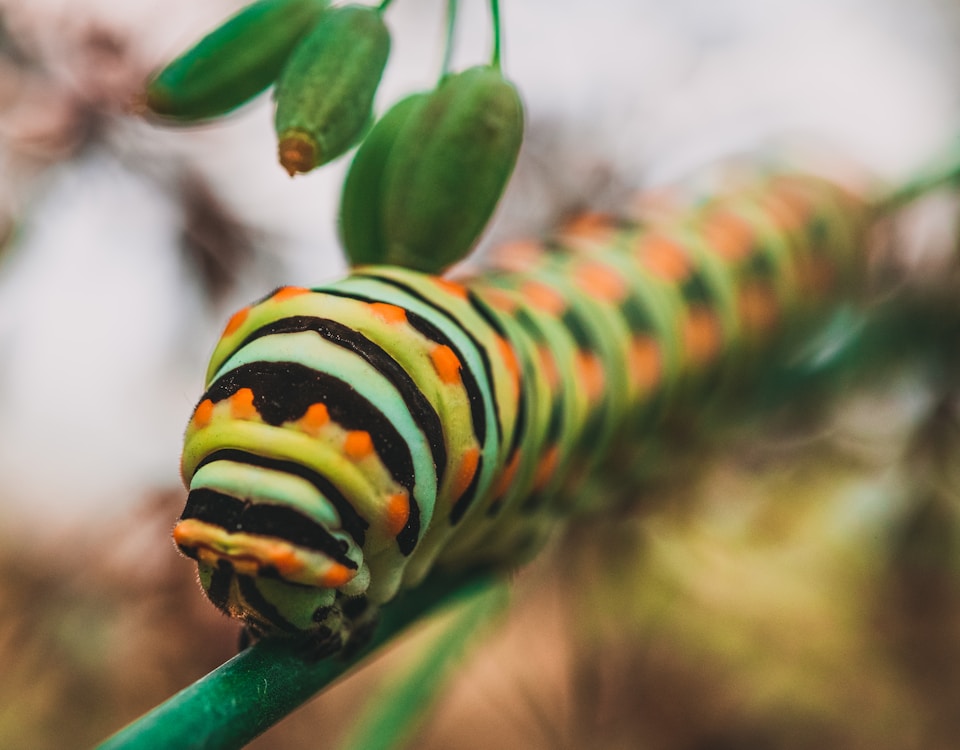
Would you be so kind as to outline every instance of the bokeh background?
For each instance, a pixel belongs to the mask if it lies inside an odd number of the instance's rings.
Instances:
[[[148,74],[242,5],[224,0],[1,0],[0,22],[0,748],[87,747],[234,654],[238,629],[210,608],[168,537],[184,497],[177,474],[180,435],[201,388],[205,362],[228,313],[280,283],[310,285],[343,273],[334,220],[346,160],[292,181],[276,162],[269,97],[207,128],[167,129],[136,118],[129,106]],[[802,415],[787,413],[677,467],[681,478],[644,498],[637,515],[585,525],[517,577],[510,616],[462,665],[418,743],[422,747],[775,748],[950,748],[960,726],[960,551],[950,449],[956,442],[953,396],[919,363]],[[879,182],[900,182],[960,135],[960,4],[944,0],[607,0],[595,3],[530,0],[504,3],[505,65],[527,102],[528,132],[517,172],[483,245],[541,232],[580,207],[617,208],[633,189],[668,182],[728,154],[757,153],[826,169],[855,162]],[[397,0],[387,13],[395,48],[378,100],[380,109],[411,89],[430,86],[441,64],[443,1]],[[255,747],[332,747],[387,670],[404,659],[403,647],[299,712],[255,743]],[[901,267],[915,278],[938,273],[955,248],[954,201],[941,196],[909,211],[892,231]],[[458,66],[485,60],[490,42],[485,3],[463,0]]]

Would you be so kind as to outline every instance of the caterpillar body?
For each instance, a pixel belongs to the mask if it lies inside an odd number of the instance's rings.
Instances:
[[[559,520],[603,508],[604,496],[577,491],[598,468],[616,474],[614,456],[630,456],[675,404],[736,373],[741,362],[760,356],[777,335],[817,317],[860,278],[868,205],[827,180],[778,173],[647,220],[625,221],[592,215],[574,222],[548,242],[513,243],[497,250],[482,271],[459,281],[388,266],[362,266],[342,281],[315,288],[283,287],[231,317],[210,361],[206,389],[187,427],[181,472],[190,495],[173,535],[180,551],[198,561],[201,585],[212,602],[258,635],[307,635],[335,652],[403,588],[417,584],[433,567],[513,566],[539,549]]]

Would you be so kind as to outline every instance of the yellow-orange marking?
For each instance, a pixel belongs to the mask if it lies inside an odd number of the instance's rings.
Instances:
[[[388,534],[395,537],[403,530],[407,523],[410,511],[409,499],[405,491],[397,494],[390,495],[387,499],[386,508],[386,529]]]
[[[303,294],[307,294],[311,293],[309,289],[301,287],[291,286],[285,286],[278,289],[271,297],[271,301],[280,302]]]
[[[771,193],[758,197],[758,203],[779,230],[788,233],[794,232],[804,224],[803,212],[783,196],[776,193]]]
[[[238,330],[246,320],[250,311],[250,307],[248,306],[239,310],[231,316],[222,334],[222,337],[230,336]]]
[[[497,343],[505,365],[512,378],[514,390],[519,389],[520,377],[520,368],[514,351],[507,340],[502,337],[497,337]]]
[[[314,435],[320,431],[329,421],[329,414],[328,409],[324,403],[315,403],[310,405],[299,421],[301,428],[305,431]]]
[[[558,463],[559,455],[559,447],[555,445],[549,448],[538,463],[535,473],[534,488],[539,491],[546,486],[554,474]]]
[[[724,211],[717,211],[708,217],[702,229],[709,250],[730,261],[739,261],[749,254],[754,242],[754,234],[749,224],[741,217],[733,213]]]
[[[591,403],[599,400],[603,393],[606,379],[601,360],[596,354],[585,350],[579,350],[576,357],[576,363],[579,379],[586,392]]]
[[[633,379],[644,392],[654,388],[659,382],[662,376],[663,363],[660,348],[655,339],[647,335],[638,335],[633,338],[630,348],[630,367]]]
[[[451,489],[450,496],[453,502],[456,502],[466,491],[473,479],[479,465],[480,451],[478,447],[473,447],[464,451],[463,456],[457,469]]]
[[[585,212],[575,216],[563,224],[561,234],[590,239],[602,240],[610,236],[614,232],[613,220],[610,215],[599,212]]]
[[[706,308],[690,308],[687,319],[683,327],[683,341],[688,360],[694,365],[701,366],[713,360],[720,350],[722,336],[718,318],[713,312]]]
[[[648,270],[657,276],[668,281],[677,282],[684,280],[690,274],[691,264],[688,255],[678,243],[660,235],[650,234],[641,239],[635,250],[635,254]]]
[[[536,264],[544,252],[543,245],[537,241],[528,239],[509,242],[499,246],[494,252],[493,263],[497,268],[514,271],[524,271]]]
[[[522,450],[518,449],[502,472],[495,484],[491,495],[494,501],[498,500],[505,494],[512,484],[519,468]]]
[[[582,264],[573,272],[576,283],[588,294],[598,299],[613,302],[621,302],[627,294],[627,286],[623,278],[610,268],[599,263],[587,262]]]
[[[407,320],[406,310],[398,306],[386,303],[377,302],[369,303],[370,310],[378,317],[385,322],[391,324],[401,324]]]
[[[258,413],[254,404],[254,393],[248,386],[240,389],[229,398],[230,408],[232,417],[239,419],[248,419],[254,417]]]
[[[344,442],[344,450],[348,457],[355,460],[360,460],[370,455],[373,451],[373,446],[372,439],[369,432],[361,430],[357,430],[347,432]]]
[[[287,549],[270,550],[267,557],[267,563],[274,568],[282,576],[287,577],[292,576],[302,571],[305,567],[303,562],[294,550]]]
[[[537,348],[537,352],[541,363],[541,367],[545,377],[552,392],[558,391],[560,380],[560,374],[553,353],[547,345],[540,344]]]
[[[354,578],[355,573],[346,567],[338,563],[333,563],[324,575],[320,578],[319,585],[324,588],[336,588],[345,584]]]
[[[439,277],[435,277],[433,280],[435,285],[450,294],[460,299],[467,299],[468,294],[466,288],[462,284]]]
[[[516,310],[518,303],[517,298],[511,294],[495,287],[487,287],[483,289],[483,300],[496,309],[504,312],[511,313]]]
[[[449,384],[455,384],[460,382],[460,373],[461,363],[451,348],[445,345],[437,345],[432,350],[430,354],[432,363],[442,382]]]
[[[195,428],[201,428],[209,424],[213,416],[214,404],[210,399],[205,399],[198,404],[195,410],[192,421]]]
[[[556,290],[544,284],[534,281],[524,282],[519,290],[522,297],[531,305],[555,316],[561,315],[567,307],[565,300]]]
[[[821,297],[827,292],[834,287],[837,281],[837,269],[829,260],[822,258],[812,258],[798,267],[799,286],[807,293],[817,298]]]
[[[774,291],[767,284],[755,283],[741,287],[739,295],[739,312],[745,328],[752,334],[762,334],[771,330],[778,320],[780,311]]]

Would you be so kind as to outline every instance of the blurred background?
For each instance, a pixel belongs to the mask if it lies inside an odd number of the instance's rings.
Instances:
[[[0,748],[87,747],[236,653],[237,628],[214,611],[198,590],[193,564],[179,557],[168,535],[184,501],[177,471],[182,429],[201,390],[206,360],[229,313],[281,283],[311,285],[343,274],[334,221],[346,160],[292,181],[276,162],[269,96],[214,125],[187,129],[160,128],[130,114],[130,104],[151,72],[242,6],[225,0],[1,0],[0,5],[0,655]],[[960,555],[955,481],[948,467],[957,432],[954,400],[921,363],[800,417],[788,413],[699,458],[694,471],[644,500],[640,514],[576,527],[560,555],[549,551],[517,577],[511,616],[463,664],[418,744],[424,747],[781,748],[949,748],[960,726]],[[668,182],[726,155],[758,152],[828,169],[855,162],[880,182],[901,182],[960,135],[960,4],[946,0],[607,0],[598,3],[530,0],[504,3],[505,67],[524,95],[529,127],[517,172],[483,245],[544,231],[578,208],[617,208],[633,189]],[[378,99],[381,110],[406,91],[431,86],[442,60],[443,1],[398,0],[387,13],[395,47]],[[402,647],[283,722],[254,747],[333,747],[390,664],[403,658]],[[895,228],[896,251],[908,275],[935,275],[955,249],[954,201],[940,196],[908,212]],[[464,0],[456,61],[462,67],[486,59],[490,42],[485,2]]]

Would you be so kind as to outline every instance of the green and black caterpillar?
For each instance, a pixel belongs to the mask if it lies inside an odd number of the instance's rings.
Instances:
[[[781,335],[823,316],[863,278],[863,236],[870,208],[864,201],[829,181],[797,174],[770,174],[706,200],[630,221],[595,215],[580,217],[549,241],[514,243],[494,252],[484,270],[456,281],[393,266],[361,266],[340,282],[316,288],[283,287],[232,316],[211,359],[205,391],[187,428],[181,473],[190,495],[173,535],[180,551],[198,561],[201,585],[217,608],[243,621],[254,635],[311,635],[328,653],[338,650],[402,589],[418,584],[430,570],[516,565],[537,551],[562,519],[602,509],[603,497],[577,491],[598,467],[616,475],[614,456],[628,456],[674,407],[706,384],[735,376],[739,362],[760,356]]]

